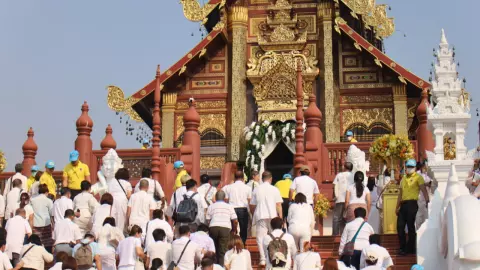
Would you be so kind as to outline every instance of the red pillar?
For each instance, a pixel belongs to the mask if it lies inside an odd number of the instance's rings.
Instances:
[[[24,157],[22,164],[23,164],[23,169],[22,174],[28,177],[31,173],[31,166],[35,165],[36,164],[35,157],[37,153],[38,147],[33,138],[34,136],[34,132],[31,126],[27,133],[27,139],[23,145],[22,148],[23,153]]]
[[[154,93],[154,98],[153,121],[153,127],[152,150],[152,160],[151,164],[152,170],[152,178],[156,180],[160,180],[160,174],[161,170],[160,167],[161,163],[160,156],[160,131],[161,127],[160,112],[161,87],[160,80],[160,65],[158,65],[156,72],[156,87]]]
[[[417,118],[419,122],[419,125],[416,132],[418,145],[418,154],[419,160],[423,161],[423,160],[427,158],[425,150],[432,151],[435,146],[432,133],[428,130],[427,125],[427,111],[429,106],[427,89],[422,90],[422,97],[419,105],[416,111]]]
[[[320,111],[316,105],[316,98],[314,94],[311,94],[309,98],[309,105],[304,114],[307,129],[305,133],[306,149],[306,157],[313,166],[315,171],[315,174],[310,175],[316,179],[320,185],[323,179],[322,171],[323,173],[322,162],[323,134],[320,129],[321,119],[322,121],[322,115]]]
[[[90,136],[92,131],[93,125],[93,120],[88,116],[89,107],[86,101],[85,101],[81,109],[82,113],[80,117],[76,120],[77,138],[75,141],[75,148],[79,153],[79,159],[90,167],[91,166],[92,148],[93,147],[91,138]]]
[[[198,129],[200,125],[200,117],[198,113],[195,108],[195,101],[191,101],[189,104],[189,108],[186,112],[183,118],[183,122],[185,130],[183,139],[183,143],[182,147],[184,146],[191,149],[191,169],[190,173],[191,177],[197,181],[199,181],[200,175],[200,137]]]
[[[296,145],[295,147],[296,151],[294,159],[295,174],[298,175],[301,166],[306,164],[304,154],[304,139],[303,116],[304,118],[303,111],[303,98],[302,72],[301,63],[297,61],[297,85],[296,90],[297,100],[296,123],[296,134],[295,132]]]
[[[100,145],[101,149],[103,150],[116,149],[117,144],[112,135],[113,133],[113,131],[110,124],[108,124],[108,125],[105,132],[106,134]]]

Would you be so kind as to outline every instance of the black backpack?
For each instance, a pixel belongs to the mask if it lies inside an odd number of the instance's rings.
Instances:
[[[188,223],[193,223],[197,217],[198,211],[197,203],[193,199],[194,196],[198,194],[198,193],[194,192],[189,198],[188,196],[184,194],[183,196],[184,198],[179,204],[175,211],[175,222]]]

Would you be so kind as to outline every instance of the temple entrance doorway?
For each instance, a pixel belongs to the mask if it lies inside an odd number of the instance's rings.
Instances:
[[[293,165],[294,156],[284,143],[280,142],[276,147],[274,151],[269,155],[265,161],[265,169],[271,172],[273,176],[273,185],[276,181],[281,180],[284,174],[289,173],[293,175]]]

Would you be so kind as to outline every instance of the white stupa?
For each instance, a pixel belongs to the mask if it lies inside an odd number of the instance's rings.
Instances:
[[[466,92],[461,86],[461,81],[458,76],[456,63],[453,56],[453,50],[450,49],[443,28],[434,70],[431,93],[434,106],[429,108],[428,113],[428,126],[434,136],[435,146],[433,153],[427,150],[428,163],[434,174],[435,178],[438,183],[438,189],[442,197],[444,195],[451,163],[455,164],[460,183],[464,183],[473,164],[472,156],[476,151],[468,152],[464,143],[466,130],[471,116],[469,112],[469,103]],[[456,151],[456,155],[455,160],[444,160],[444,139],[449,136],[455,141]]]

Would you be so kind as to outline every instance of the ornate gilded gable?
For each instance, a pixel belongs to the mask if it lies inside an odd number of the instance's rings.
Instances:
[[[277,64],[265,74],[259,84],[256,85],[254,89],[254,95],[256,100],[260,101],[268,99],[288,100],[292,100],[296,99],[296,71],[292,68],[285,62],[284,58],[280,58]]]

